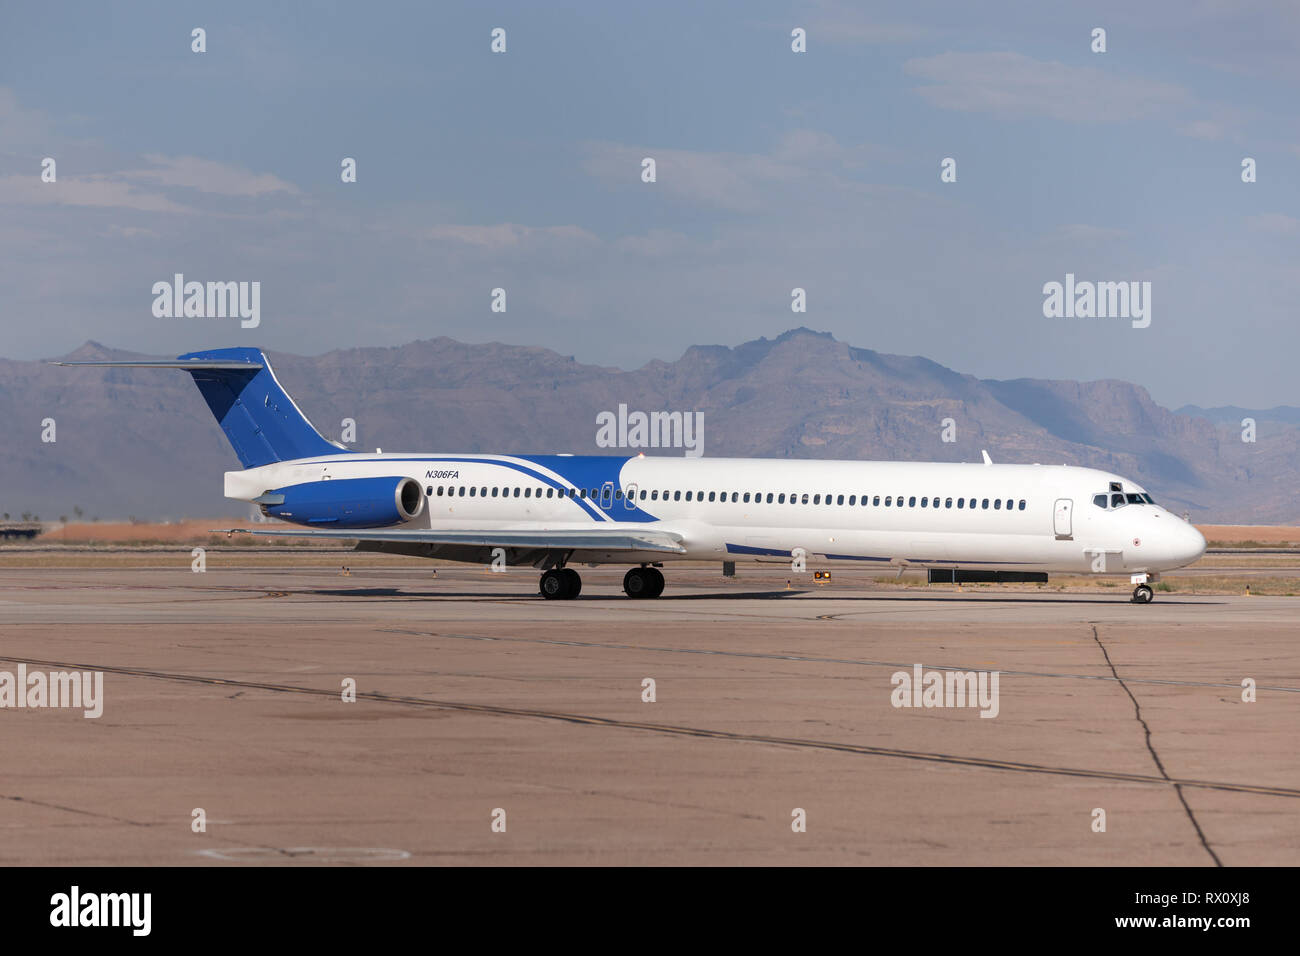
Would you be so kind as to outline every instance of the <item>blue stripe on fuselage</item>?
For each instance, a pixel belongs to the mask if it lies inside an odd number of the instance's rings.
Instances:
[[[525,474],[558,490],[567,491],[569,487],[596,491],[597,495],[607,482],[617,489],[622,489],[620,476],[622,467],[631,458],[611,456],[545,456],[515,456],[521,459],[560,475],[564,483],[559,482],[540,472],[508,460],[459,456],[424,456],[405,458],[355,458],[355,462],[433,462],[474,463],[501,466]],[[640,522],[657,522],[659,518],[637,507],[627,508],[627,498],[615,500],[608,510],[601,508],[597,501],[575,497],[570,500],[581,507],[589,516],[598,521],[602,520]]]
[[[622,489],[621,470],[632,457],[608,456],[594,456],[524,455],[519,458],[559,474],[576,487],[600,490],[605,484],[612,484],[614,489]],[[653,522],[660,519],[635,505],[628,507],[629,498],[614,499],[611,506],[605,513],[614,521]]]

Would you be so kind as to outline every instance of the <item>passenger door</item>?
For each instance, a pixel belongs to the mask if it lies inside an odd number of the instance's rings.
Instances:
[[[1054,510],[1053,523],[1056,540],[1072,540],[1072,499],[1061,498],[1056,500]]]

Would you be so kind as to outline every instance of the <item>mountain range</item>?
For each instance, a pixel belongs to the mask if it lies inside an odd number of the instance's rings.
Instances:
[[[395,348],[369,347],[334,351],[312,357],[268,351],[279,381],[327,438],[344,438],[344,419],[354,419],[357,450],[607,454],[621,451],[597,446],[597,415],[627,410],[702,413],[705,456],[979,461],[983,449],[997,462],[1067,463],[1108,469],[1142,483],[1159,502],[1202,523],[1293,523],[1300,519],[1300,421],[1281,410],[1163,408],[1140,386],[1121,381],[987,380],[954,371],[925,358],[885,354],[839,342],[830,335],[802,328],[735,346],[694,346],[673,362],[655,360],[634,371],[587,365],[547,349],[491,343],[471,346],[443,336]],[[0,512],[37,514],[46,521],[62,516],[163,518],[245,516],[248,509],[222,497],[222,473],[240,466],[188,375],[163,370],[62,368],[42,362],[0,360],[0,438],[6,451],[0,469]],[[85,361],[151,358],[89,342],[61,359]],[[1242,441],[1244,416],[1257,419],[1255,442]],[[651,454],[682,454],[680,449],[649,449]]]

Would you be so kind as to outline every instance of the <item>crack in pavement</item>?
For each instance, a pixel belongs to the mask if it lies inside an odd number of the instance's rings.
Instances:
[[[1142,715],[1140,704],[1128,685],[1119,675],[1099,635],[1097,625],[1091,625],[1093,637],[1101,651],[1115,679],[1124,690],[1134,705],[1136,718],[1144,730],[1146,746],[1161,776],[1172,784],[1182,806],[1199,839],[1201,845],[1210,856],[1217,867],[1223,867],[1223,863],[1211,847],[1185,796],[1182,783],[1171,778],[1153,745],[1151,729]]]

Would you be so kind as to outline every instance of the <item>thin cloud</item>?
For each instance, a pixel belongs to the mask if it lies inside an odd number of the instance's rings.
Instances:
[[[593,234],[575,225],[567,225],[544,227],[534,227],[511,223],[484,226],[447,224],[432,227],[420,233],[423,238],[442,241],[448,241],[486,248],[509,248],[537,239],[555,239],[586,242],[599,242],[598,238]]]
[[[191,213],[195,210],[174,202],[161,194],[143,191],[130,184],[105,175],[95,175],[83,177],[60,177],[53,183],[42,182],[38,172],[25,175],[16,174],[0,178],[0,203],[14,203],[32,205],[58,205],[129,209],[142,212],[163,213]]]
[[[1070,122],[1118,122],[1141,118],[1189,103],[1189,95],[1180,87],[1165,82],[1111,72],[1091,67],[1077,67],[1054,61],[1043,61],[1012,52],[950,53],[908,60],[904,65],[905,72],[931,82],[914,90],[934,105],[944,109],[1009,116],[1040,116]]]
[[[143,169],[127,170],[117,174],[123,179],[171,187],[186,188],[219,195],[253,197],[279,192],[297,195],[299,191],[296,186],[269,173],[255,173],[245,169],[215,161],[192,156],[171,157],[158,154],[148,154],[143,158],[153,166]]]

